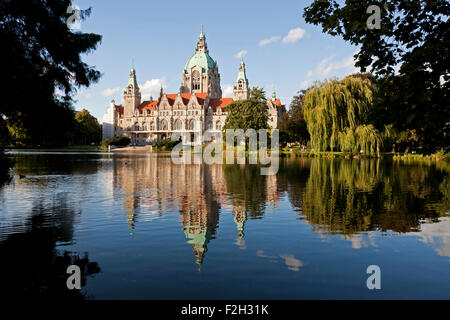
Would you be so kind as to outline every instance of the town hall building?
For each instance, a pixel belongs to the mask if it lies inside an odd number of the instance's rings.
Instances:
[[[175,132],[180,133],[184,144],[201,144],[201,136],[194,133],[203,133],[208,130],[214,134],[221,134],[227,115],[225,108],[234,101],[249,99],[250,90],[244,61],[240,62],[237,78],[233,90],[233,98],[223,98],[218,65],[210,56],[205,37],[202,27],[194,54],[188,60],[182,72],[182,82],[179,93],[175,94],[164,93],[162,87],[158,98],[142,101],[139,87],[137,81],[135,68],[131,69],[128,83],[123,93],[124,105],[117,105],[113,99],[103,119],[103,140],[112,137],[125,136],[130,137],[132,145],[146,145],[172,136]],[[286,110],[274,93],[272,98],[267,101],[269,116],[269,127],[273,129],[277,128],[282,114],[286,112]]]

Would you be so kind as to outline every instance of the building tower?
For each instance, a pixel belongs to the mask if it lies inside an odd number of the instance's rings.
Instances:
[[[132,117],[135,111],[141,103],[141,95],[136,79],[136,73],[133,67],[130,72],[129,80],[127,86],[124,91],[123,98],[124,96],[124,117]]]
[[[249,85],[248,80],[246,76],[246,73],[245,64],[243,60],[240,63],[238,76],[233,90],[234,96],[234,100],[245,100],[249,98]]]
[[[203,29],[203,25],[200,33],[195,52],[187,62],[182,73],[182,84],[180,88],[180,93],[207,93],[212,98],[222,98],[222,92],[220,84],[220,76],[217,63],[210,57]]]

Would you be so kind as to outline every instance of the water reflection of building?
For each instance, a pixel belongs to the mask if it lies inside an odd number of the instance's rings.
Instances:
[[[181,217],[181,223],[188,243],[192,245],[196,264],[202,264],[210,240],[214,238],[219,220],[219,212],[224,201],[226,192],[222,167],[217,165],[210,166],[202,165],[177,165],[173,164],[170,157],[165,158],[148,155],[136,155],[132,157],[118,158],[114,161],[115,179],[114,184],[123,193],[124,205],[130,230],[133,232],[136,222],[149,212],[159,213],[179,210]]]
[[[195,262],[200,266],[203,262],[204,257],[207,250],[207,245],[214,236],[218,226],[220,205],[217,200],[220,196],[220,190],[214,190],[216,183],[212,183],[213,171],[215,178],[220,177],[220,173],[214,170],[221,167],[212,167],[200,165],[191,165],[189,166],[178,166],[176,168],[184,173],[183,179],[178,179],[178,184],[176,189],[180,193],[178,197],[180,206],[181,221],[188,243],[192,244],[195,257]]]
[[[244,248],[245,224],[248,219],[262,219],[268,206],[276,210],[280,195],[286,195],[295,211],[299,211],[300,217],[312,225],[312,230],[320,235],[341,234],[351,241],[354,248],[365,246],[364,239],[359,236],[362,232],[383,231],[388,230],[411,233],[420,229],[424,219],[436,218],[442,215],[442,207],[449,206],[429,197],[447,183],[430,179],[425,175],[418,175],[415,181],[411,181],[411,168],[405,167],[393,171],[388,167],[382,169],[390,174],[379,174],[380,168],[371,162],[337,161],[324,161],[319,158],[307,163],[294,162],[289,166],[282,166],[277,176],[261,176],[258,168],[253,166],[191,165],[175,165],[169,156],[165,157],[145,154],[141,155],[134,154],[123,157],[116,155],[113,162],[114,168],[114,185],[123,195],[125,210],[131,232],[137,221],[144,221],[162,215],[166,212],[180,212],[181,223],[186,240],[192,247],[196,263],[202,264],[210,242],[214,239],[218,227],[220,210],[232,212],[239,247]],[[447,240],[439,248],[439,254],[445,255],[448,251]],[[403,193],[391,193],[393,186],[402,186]],[[423,185],[424,194],[418,193],[412,185]],[[415,206],[409,205],[411,198]],[[426,238],[427,244],[432,241]],[[426,234],[425,228],[421,233]]]
[[[233,209],[234,223],[235,221],[237,227],[238,239],[241,240],[245,237],[244,230],[245,223],[247,220],[247,214],[244,206],[235,205],[234,207],[233,205]]]

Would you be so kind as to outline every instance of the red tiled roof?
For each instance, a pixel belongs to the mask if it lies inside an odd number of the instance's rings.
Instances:
[[[216,112],[217,108],[220,107],[223,109],[234,101],[232,98],[222,98],[220,99],[210,99],[209,105],[213,110],[213,112]],[[153,101],[143,101],[139,107],[139,111],[141,112],[144,110],[151,110],[157,107],[161,100],[155,100]],[[207,96],[207,93],[196,93],[195,95],[199,103],[203,105],[205,100]],[[181,96],[185,105],[187,105],[192,95],[191,93],[182,93]],[[177,97],[177,94],[166,94],[169,103],[172,107]],[[124,106],[120,105],[115,105],[115,110],[119,113],[120,117],[124,115]],[[280,100],[278,98],[274,103],[279,107],[285,108],[285,106],[281,104]]]
[[[222,98],[220,99],[210,99],[209,105],[213,110],[215,113],[217,108],[218,107],[224,108],[233,102],[235,101],[231,98]]]
[[[187,105],[191,98],[192,93],[182,93],[180,94],[184,105]],[[203,105],[205,98],[206,100],[207,93],[196,93],[195,96],[196,96],[199,103]],[[166,94],[168,101],[171,106],[173,105],[176,99],[178,94]]]
[[[273,104],[275,104],[277,106],[281,106],[281,102],[280,99],[276,99],[274,102],[271,98],[269,101]]]
[[[280,99],[276,99],[274,102],[271,98],[270,100],[268,100],[271,104],[276,106],[278,110],[279,109],[280,109],[284,111],[286,110],[285,105],[282,105]]]
[[[171,106],[173,106],[174,103],[177,96],[177,94],[166,94],[168,101]]]
[[[145,109],[147,110],[151,110],[155,108],[157,106],[158,102],[157,100],[153,101],[144,101],[139,107],[140,112],[141,112]]]

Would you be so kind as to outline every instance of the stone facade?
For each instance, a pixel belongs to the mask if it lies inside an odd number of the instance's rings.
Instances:
[[[183,144],[201,144],[200,137],[194,133],[203,133],[207,130],[217,135],[221,134],[227,115],[225,107],[234,101],[248,99],[249,95],[249,85],[243,60],[240,64],[238,76],[234,88],[234,98],[222,98],[222,93],[217,62],[210,57],[204,33],[202,28],[194,55],[188,60],[182,73],[182,83],[178,94],[165,94],[162,89],[157,100],[142,101],[139,87],[136,78],[136,71],[131,69],[128,83],[123,93],[124,105],[115,105],[114,101],[110,104],[114,105],[115,115],[106,117],[114,123],[103,122],[104,126],[114,126],[107,132],[114,132],[114,136],[128,136],[134,145],[146,145],[169,137],[176,133],[181,133]],[[281,116],[285,111],[285,106],[281,104],[280,100],[275,98],[267,101],[270,116],[269,123],[271,128],[277,128]]]

